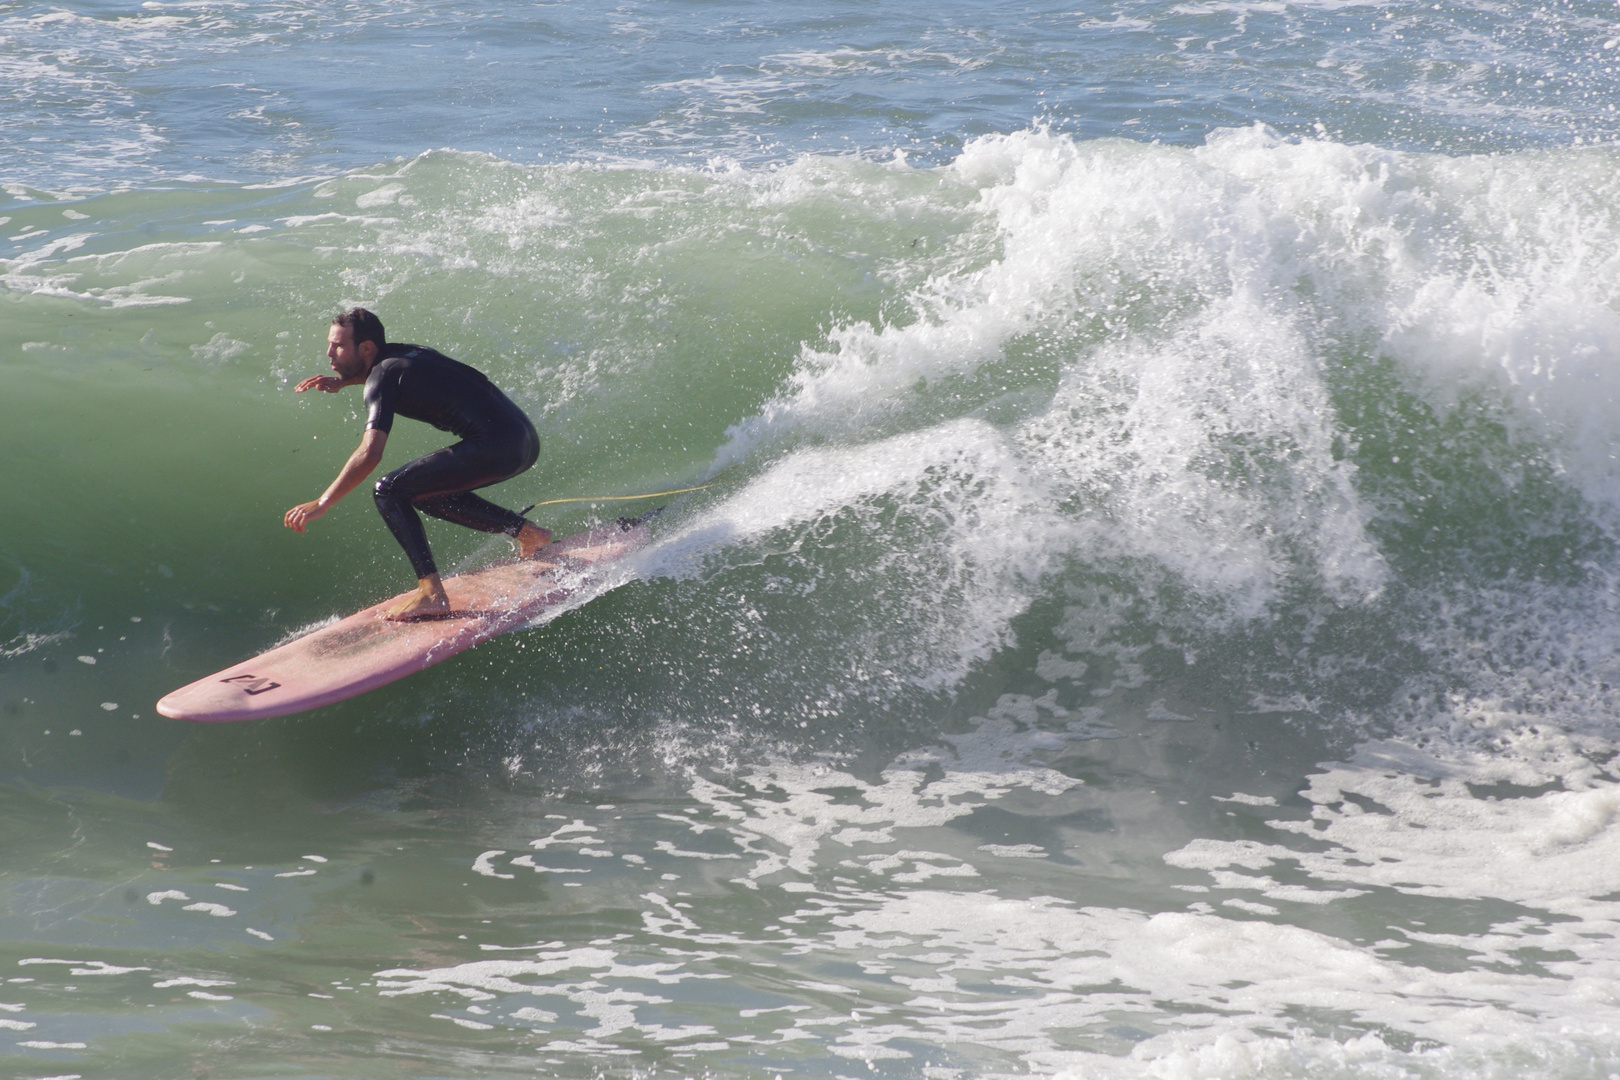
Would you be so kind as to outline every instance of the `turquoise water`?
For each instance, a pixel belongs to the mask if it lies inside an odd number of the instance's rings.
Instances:
[[[0,4],[0,891],[0,1071],[15,1077],[1254,1077],[1606,1077],[1620,1069],[1618,606],[1620,6],[1128,3],[1064,6],[669,5],[316,3]],[[167,691],[407,586],[410,569],[361,492],[296,536],[279,517],[326,486],[359,437],[359,398],[291,392],[321,370],[330,315],[357,302],[379,311],[393,339],[424,342],[485,369],[536,421],[541,462],[492,493],[512,506],[577,496],[540,520],[563,532],[640,507],[605,497],[710,484],[671,501],[648,548],[591,601],[373,694],[295,718],[219,727],[163,720],[152,706]],[[442,565],[463,569],[504,555],[504,541],[430,524]],[[408,423],[390,438],[389,464],[437,447],[439,433]]]

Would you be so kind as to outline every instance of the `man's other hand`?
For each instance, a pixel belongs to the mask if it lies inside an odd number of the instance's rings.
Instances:
[[[300,504],[288,510],[284,516],[284,523],[286,527],[301,534],[306,531],[307,523],[324,514],[325,510],[318,500]]]

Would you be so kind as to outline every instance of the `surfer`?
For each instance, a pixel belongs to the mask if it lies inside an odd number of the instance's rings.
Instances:
[[[284,516],[284,525],[299,533],[356,487],[379,465],[395,414],[426,422],[459,437],[461,441],[415,460],[379,479],[374,489],[375,502],[390,530],[408,555],[418,580],[418,589],[383,614],[394,619],[429,616],[449,611],[449,603],[417,511],[483,532],[504,534],[512,538],[525,559],[550,542],[551,532],[472,493],[519,474],[534,465],[540,449],[537,433],[525,414],[480,372],[432,349],[412,344],[386,343],[382,322],[371,311],[358,307],[335,317],[329,330],[327,356],[336,374],[306,377],[295,389],[299,394],[314,388],[331,393],[363,383],[367,418],[362,441],[320,498],[292,507]]]

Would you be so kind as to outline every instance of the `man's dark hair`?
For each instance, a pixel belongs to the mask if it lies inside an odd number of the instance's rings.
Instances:
[[[361,307],[357,307],[333,317],[332,324],[346,328],[351,332],[353,342],[357,348],[362,342],[371,341],[380,349],[386,342],[384,328],[380,320],[373,312]]]

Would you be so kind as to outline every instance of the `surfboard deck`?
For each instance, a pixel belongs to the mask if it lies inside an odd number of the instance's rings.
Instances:
[[[409,621],[387,620],[380,613],[406,594],[389,599],[171,692],[157,703],[158,713],[174,719],[215,722],[271,718],[308,710],[356,696],[436,664],[489,639],[522,626],[600,580],[605,566],[646,545],[651,537],[646,522],[656,511],[640,518],[603,525],[546,545],[532,559],[507,561],[443,579],[452,610],[447,616]]]

